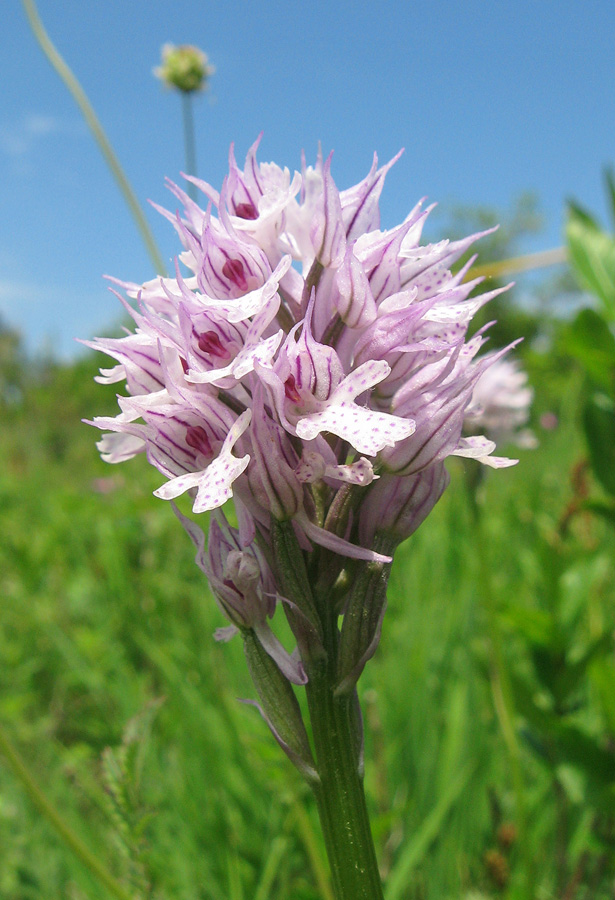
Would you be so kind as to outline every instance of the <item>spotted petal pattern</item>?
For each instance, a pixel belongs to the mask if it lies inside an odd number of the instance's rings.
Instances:
[[[98,446],[105,461],[119,463],[143,452],[166,480],[154,494],[169,501],[188,493],[194,514],[215,510],[233,498],[240,528],[232,534],[215,513],[208,557],[195,525],[182,518],[199,550],[197,557],[231,626],[224,635],[248,629],[286,679],[300,683],[306,675],[297,655],[319,642],[312,608],[302,609],[298,598],[283,598],[300,648],[292,655],[281,647],[268,622],[282,593],[264,559],[276,560],[281,532],[295,543],[307,566],[316,544],[326,549],[322,559],[338,559],[332,570],[339,574],[347,558],[385,565],[391,557],[375,550],[385,535],[389,547],[411,534],[434,506],[448,482],[444,461],[453,454],[499,469],[513,462],[494,455],[495,440],[475,433],[488,406],[484,394],[489,372],[505,351],[481,356],[485,329],[466,340],[473,314],[498,292],[476,293],[479,279],[467,280],[471,261],[454,273],[450,269],[481,235],[430,244],[421,243],[421,232],[430,208],[418,202],[402,224],[381,231],[378,202],[391,161],[380,168],[376,156],[366,179],[340,193],[334,181],[332,154],[294,172],[256,159],[260,138],[249,150],[242,170],[231,147],[228,175],[219,190],[196,178],[189,179],[205,196],[201,207],[173,182],[167,184],[181,211],[159,209],[175,229],[182,245],[172,278],[154,278],[142,284],[114,281],[135,328],[121,338],[87,342],[116,361],[100,371],[99,382],[126,385],[117,417],[98,417],[91,422],[105,432]],[[528,393],[522,378],[513,372],[517,398],[507,403],[499,392],[495,407],[513,409],[519,423]],[[365,634],[371,649],[378,636]]]

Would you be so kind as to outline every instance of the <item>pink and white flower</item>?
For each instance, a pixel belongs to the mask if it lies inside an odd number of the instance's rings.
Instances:
[[[478,356],[486,339],[483,331],[466,341],[471,316],[499,291],[475,295],[479,280],[465,280],[472,260],[454,274],[450,268],[480,236],[422,245],[421,232],[429,210],[417,204],[401,226],[380,230],[378,201],[390,163],[378,169],[377,158],[363,182],[340,193],[332,177],[332,156],[292,173],[274,164],[256,162],[257,140],[240,170],[231,149],[229,174],[219,191],[197,179],[190,179],[206,196],[202,209],[177,185],[169,185],[182,210],[163,213],[174,226],[182,244],[174,276],[143,283],[115,282],[133,302],[123,301],[134,321],[134,331],[118,339],[97,339],[88,344],[116,359],[116,366],[101,370],[100,382],[126,384],[117,417],[97,417],[92,423],[106,432],[99,444],[104,459],[116,464],[143,452],[165,479],[155,495],[171,500],[187,492],[197,513],[216,510],[233,497],[240,527],[233,533],[216,518],[207,557],[194,526],[183,520],[199,548],[199,559],[225,612],[236,627],[255,629],[264,647],[288,678],[301,681],[303,670],[271,640],[267,620],[271,612],[270,571],[262,560],[275,558],[276,522],[289,524],[307,563],[316,544],[339,557],[386,563],[391,558],[375,550],[384,535],[392,547],[413,532],[435,504],[448,483],[443,463],[451,455],[470,457],[497,468],[513,462],[493,456],[495,434],[524,423],[529,395],[521,374],[498,354]],[[503,401],[502,377],[517,389]],[[475,433],[482,423],[487,436]]]

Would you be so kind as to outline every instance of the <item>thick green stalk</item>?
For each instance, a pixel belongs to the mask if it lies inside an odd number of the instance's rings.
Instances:
[[[185,158],[186,160],[186,174],[196,177],[196,147],[194,129],[194,122],[192,102],[192,92],[182,92],[182,109],[184,132]],[[197,191],[196,187],[192,182],[188,182],[187,191],[191,199],[196,202],[197,198]]]
[[[165,266],[138,200],[128,180],[93,108],[83,89],[47,34],[38,14],[34,0],[21,0],[33,32],[43,52],[70,92],[78,105],[120,189],[136,223],[156,271],[161,275],[166,275]]]
[[[332,874],[332,880],[336,900],[383,900],[382,888],[366,804],[361,769],[361,735],[360,714],[355,693],[335,697],[337,669],[337,627],[333,617],[329,616],[326,638],[327,657],[310,668],[306,690],[320,782],[313,786]]]
[[[107,890],[111,895],[119,900],[132,900],[132,896],[106,869],[99,859],[72,830],[66,823],[38,786],[21,757],[6,736],[0,726],[0,750],[4,755],[15,776],[21,783],[33,803],[39,811],[51,824],[64,842]]]

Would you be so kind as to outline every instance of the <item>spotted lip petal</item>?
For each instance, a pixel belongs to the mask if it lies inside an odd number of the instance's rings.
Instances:
[[[221,507],[232,495],[232,484],[247,468],[251,457],[247,454],[240,458],[233,456],[231,450],[239,438],[248,428],[252,413],[247,409],[236,421],[229,431],[217,458],[212,461],[204,471],[186,473],[173,478],[154,492],[155,496],[164,499],[173,499],[190,489],[197,488],[197,492],[193,507],[195,514]]]
[[[385,360],[372,360],[360,366],[343,380],[333,392],[324,409],[303,417],[297,422],[296,429],[297,435],[305,440],[313,440],[319,433],[326,432],[334,434],[351,444],[358,452],[370,456],[375,456],[386,447],[393,447],[399,441],[410,436],[414,430],[414,423],[401,417],[373,411],[354,402],[357,396],[364,393],[388,376],[391,368]]]

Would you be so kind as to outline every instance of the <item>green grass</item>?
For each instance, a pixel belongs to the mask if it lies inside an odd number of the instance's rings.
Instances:
[[[97,459],[94,431],[78,420],[114,409],[113,393],[90,383],[95,363],[89,358],[74,367],[55,367],[25,391],[23,402],[4,409],[0,448],[0,722],[45,793],[69,825],[128,890],[170,900],[314,900],[327,896],[327,868],[313,800],[254,709],[236,700],[253,697],[239,641],[216,645],[212,635],[223,621],[193,560],[193,548],[168,506],[150,495],[161,479],[140,460],[112,468]],[[537,412],[554,408],[561,420],[557,431],[540,433],[540,448],[523,452],[518,468],[488,474],[480,490],[481,524],[473,521],[462,464],[452,466],[453,481],[442,502],[396,557],[381,645],[360,683],[366,723],[366,785],[388,900],[452,900],[484,897],[523,900],[611,896],[613,817],[597,795],[612,790],[613,775],[598,782],[577,754],[582,731],[598,765],[614,742],[612,641],[597,651],[578,679],[572,703],[552,709],[545,685],[561,659],[550,649],[544,675],[527,621],[557,628],[567,672],[595,637],[614,627],[613,532],[586,514],[574,517],[566,534],[559,526],[572,496],[569,473],[583,451],[577,420],[578,376],[537,357]],[[108,896],[38,811],[0,757],[0,896],[5,900],[81,899]],[[506,849],[497,829],[514,824],[518,838]]]

